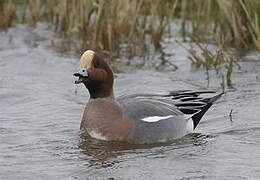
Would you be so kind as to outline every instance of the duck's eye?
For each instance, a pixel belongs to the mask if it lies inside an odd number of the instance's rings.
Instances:
[[[83,69],[82,72],[85,72],[85,69]]]
[[[100,67],[99,66],[98,63],[95,63],[94,66],[96,68]]]

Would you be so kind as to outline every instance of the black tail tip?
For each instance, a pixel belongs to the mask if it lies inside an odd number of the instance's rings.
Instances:
[[[219,99],[223,94],[225,94],[224,90],[223,92],[220,93],[215,96],[211,97],[209,103],[213,103]]]

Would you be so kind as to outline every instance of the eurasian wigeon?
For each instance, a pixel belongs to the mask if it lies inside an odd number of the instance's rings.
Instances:
[[[88,90],[90,95],[90,98],[86,105],[81,124],[81,130],[85,130],[91,137],[102,140],[111,141],[122,141],[141,144],[146,143],[164,142],[183,137],[185,135],[193,131],[196,127],[205,113],[212,105],[223,93],[217,95],[210,98],[203,98],[198,96],[204,93],[216,93],[212,91],[178,91],[163,95],[139,94],[124,96],[116,98],[114,97],[113,88],[114,77],[113,72],[105,60],[93,51],[88,49],[81,57],[80,62],[80,70],[73,75],[79,78],[75,82],[76,84],[83,83]]]

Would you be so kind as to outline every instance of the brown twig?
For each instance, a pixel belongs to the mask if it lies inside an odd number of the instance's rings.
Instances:
[[[233,122],[232,115],[233,110],[232,108],[229,114],[230,121]]]

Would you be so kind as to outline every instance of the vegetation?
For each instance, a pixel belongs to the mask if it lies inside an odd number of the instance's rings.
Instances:
[[[16,10],[15,5],[11,2],[13,1],[9,1],[3,0],[5,1],[0,1],[0,29],[1,27],[4,28],[9,27],[11,26],[13,21],[15,17],[15,14]]]
[[[54,30],[69,42],[75,40],[81,43],[83,49],[90,48],[105,51],[113,52],[115,56],[126,54],[130,57],[138,55],[144,55],[152,47],[159,50],[164,36],[171,36],[170,30],[176,20],[181,20],[181,26],[178,27],[184,41],[188,39],[196,44],[199,49],[203,52],[201,56],[196,55],[195,51],[190,48],[185,47],[190,55],[190,59],[199,66],[202,65],[207,68],[212,66],[215,67],[222,63],[226,63],[228,68],[233,67],[233,62],[236,58],[230,58],[229,51],[229,47],[241,49],[254,49],[260,51],[260,0],[152,0],[61,0],[2,0],[0,3],[0,27],[9,27],[15,19],[16,6],[24,4],[26,9],[26,21],[30,26],[35,26],[38,21],[46,21],[52,24]],[[200,44],[205,42],[215,44],[219,49],[217,53],[213,53]],[[232,70],[227,70],[227,77],[231,77]]]
[[[209,40],[214,43],[216,38],[222,42],[217,44],[220,46],[224,44],[239,48],[253,48],[260,50],[260,0],[192,0],[156,0],[152,1],[146,0],[12,0],[2,0],[0,3],[0,27],[7,27],[11,25],[15,15],[15,5],[27,4],[27,21],[30,25],[35,26],[37,22],[43,20],[50,21],[53,25],[55,30],[66,38],[78,38],[84,46],[115,52],[124,47],[132,54],[141,50],[145,51],[147,44],[144,42],[151,42],[155,48],[160,48],[160,44],[163,36],[167,34],[171,22],[177,19],[181,19],[182,24],[180,27],[181,34],[185,37],[190,36],[198,38],[202,41]]]

